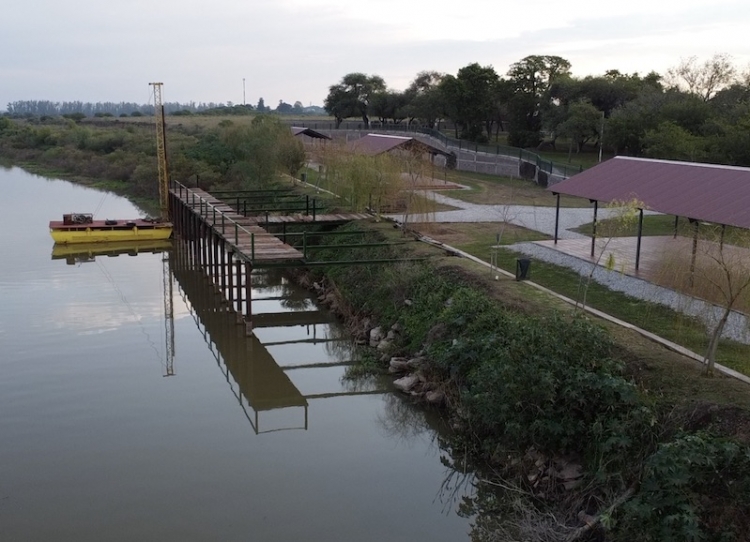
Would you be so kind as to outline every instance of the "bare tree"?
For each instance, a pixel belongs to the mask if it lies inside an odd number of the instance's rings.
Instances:
[[[726,230],[724,226],[700,224],[700,242],[701,250],[697,251],[697,235],[694,241],[694,253],[699,252],[700,258],[697,262],[694,256],[691,262],[689,283],[698,296],[718,304],[720,308],[720,316],[713,324],[708,326],[708,346],[704,356],[705,374],[711,374],[715,366],[718,346],[733,311],[739,309],[746,311],[750,308],[750,265],[748,265],[748,247],[750,247],[750,231],[732,229],[729,238],[730,244],[725,243]]]
[[[681,60],[678,65],[668,70],[667,78],[673,86],[686,89],[689,93],[694,94],[707,101],[718,91],[727,86],[731,85],[736,79],[737,71],[732,63],[731,56],[725,53],[720,53],[701,63],[700,63],[695,55]]]
[[[731,316],[733,312],[745,313],[745,320],[750,310],[750,270],[748,250],[750,246],[750,231],[710,224],[692,222],[692,250],[686,250],[679,245],[669,254],[665,254],[660,282],[666,286],[706,302],[706,313],[702,319],[706,324],[708,344],[704,357],[706,375],[712,373],[716,362],[718,346],[730,321],[742,322],[742,315]]]

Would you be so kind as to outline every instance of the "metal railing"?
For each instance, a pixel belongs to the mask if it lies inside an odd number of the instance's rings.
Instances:
[[[369,127],[365,128],[363,123],[343,122],[337,128],[335,122],[295,122],[295,126],[314,129],[334,131],[359,130],[414,133],[424,134],[439,141],[447,148],[453,148],[464,151],[497,155],[515,159],[535,165],[539,170],[551,175],[555,175],[563,177],[569,177],[584,170],[582,165],[577,166],[552,161],[544,158],[538,154],[521,148],[498,144],[493,145],[476,143],[460,139],[452,138],[435,129],[422,127],[417,125],[410,126],[402,123],[392,124],[370,123]]]
[[[218,209],[205,198],[197,194],[189,188],[185,186],[177,181],[172,181],[173,188],[178,194],[182,201],[188,201],[194,211],[198,208],[200,216],[208,223],[208,218],[211,217],[211,227],[218,231],[217,224],[217,210],[220,218],[221,234],[225,239],[229,239],[226,234],[227,226],[234,228],[234,248],[239,247],[239,235],[241,231],[249,235],[251,242],[251,253],[250,257],[251,261],[255,261],[255,233],[249,230],[232,218],[227,216],[224,212]]]

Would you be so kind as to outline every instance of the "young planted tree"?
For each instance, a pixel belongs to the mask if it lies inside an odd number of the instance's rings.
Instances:
[[[607,209],[611,210],[612,214],[606,220],[596,224],[593,233],[595,240],[592,258],[593,260],[589,273],[581,278],[579,290],[582,290],[580,306],[582,309],[586,307],[588,291],[597,269],[602,266],[609,271],[614,271],[618,266],[616,255],[610,248],[613,239],[627,235],[632,235],[638,222],[640,211],[646,209],[645,204],[636,199],[628,201],[614,201],[607,205]]]

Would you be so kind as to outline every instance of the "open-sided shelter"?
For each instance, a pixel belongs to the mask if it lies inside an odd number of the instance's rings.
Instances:
[[[377,134],[368,134],[358,139],[350,141],[347,145],[350,150],[357,153],[366,155],[373,156],[388,152],[392,152],[398,150],[408,151],[417,154],[429,154],[431,159],[438,155],[447,156],[450,154],[443,150],[423,142],[411,137]]]
[[[635,269],[639,268],[644,209],[675,216],[675,235],[680,217],[687,218],[697,229],[700,222],[709,222],[720,225],[750,229],[750,168],[720,165],[626,157],[614,157],[548,188],[557,198],[555,233],[554,240],[557,245],[561,194],[589,199],[594,206],[593,215],[592,258],[595,250],[597,212],[599,203],[627,202],[635,200],[641,203],[639,219]]]

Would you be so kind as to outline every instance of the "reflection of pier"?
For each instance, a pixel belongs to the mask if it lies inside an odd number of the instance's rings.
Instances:
[[[304,422],[300,428],[307,429],[308,402],[267,350],[254,335],[246,335],[242,320],[242,315],[237,313],[225,297],[219,293],[201,267],[192,268],[189,264],[184,243],[176,242],[174,274],[193,310],[193,315],[210,348],[244,410],[255,432],[259,434],[259,412],[294,407],[304,409]],[[254,412],[249,414],[247,406]]]
[[[190,243],[178,240],[175,244],[172,269],[195,320],[226,379],[256,433],[281,430],[279,428],[261,430],[259,416],[264,411],[293,408],[303,408],[304,421],[298,426],[281,429],[308,429],[308,405],[310,400],[360,395],[383,394],[383,389],[355,389],[309,394],[302,394],[288,376],[299,370],[321,369],[351,365],[351,360],[307,363],[303,362],[281,367],[274,359],[267,347],[297,344],[316,344],[333,342],[341,339],[316,336],[317,325],[331,323],[331,317],[325,312],[308,310],[309,297],[296,295],[257,297],[257,303],[274,300],[294,302],[296,309],[283,312],[267,313],[262,312],[253,316],[257,323],[256,327],[271,327],[303,326],[312,331],[312,337],[261,343],[255,334],[246,335],[243,315],[237,312],[221,289],[212,280],[203,266],[193,266],[189,257]],[[272,284],[273,278],[281,278],[273,272],[264,275],[253,274],[249,276],[250,284],[256,289],[266,287],[280,287],[282,283]],[[243,284],[236,284],[235,290],[243,290]]]

